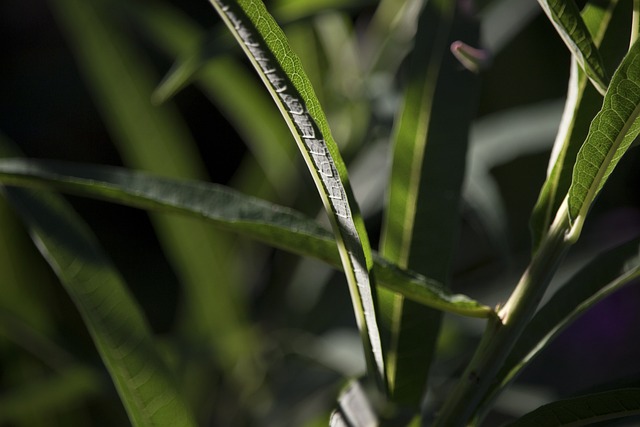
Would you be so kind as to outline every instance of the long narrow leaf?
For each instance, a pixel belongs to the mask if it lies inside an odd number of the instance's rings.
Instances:
[[[640,44],[636,42],[625,57],[614,75],[609,88],[605,96],[602,108],[593,120],[587,137],[578,154],[568,195],[568,207],[572,225],[571,237],[575,239],[579,236],[585,218],[592,203],[617,164],[640,132],[640,123],[637,119],[640,114]]]
[[[594,424],[599,422],[632,416],[640,414],[640,388],[630,388],[628,389],[621,389],[571,398],[547,404],[524,416],[515,422],[508,424],[509,427],[536,427],[540,426],[551,427],[576,427]]]
[[[40,194],[29,190],[4,188],[4,193],[26,223],[38,248],[58,276],[80,312],[106,367],[109,371],[133,426],[195,426],[195,421],[176,386],[174,378],[157,351],[146,319],[113,266],[102,251],[91,232],[65,202],[53,194]]]
[[[578,66],[574,57],[571,63],[571,68],[567,98],[560,128],[557,134],[549,164],[548,176],[542,188],[531,217],[532,246],[535,251],[549,228],[554,215],[561,204],[571,183],[571,176],[577,153],[588,132],[590,121],[597,114],[600,95],[588,82],[586,75]],[[582,14],[595,43],[599,46],[603,40],[614,10],[618,0],[608,0],[605,5],[594,6],[593,4],[587,4]]]
[[[457,10],[456,2],[445,1],[426,2],[420,18],[404,100],[396,126],[389,194],[382,237],[381,254],[404,268],[410,268],[444,283],[448,283],[459,218],[461,188],[464,175],[469,124],[474,111],[475,77],[455,60],[450,50],[451,43],[461,38],[474,45],[477,41],[474,25],[462,10]],[[389,387],[395,401],[417,405],[422,397],[440,325],[440,313],[406,300],[400,295],[380,292],[381,306],[391,334],[387,357]]]
[[[598,50],[574,0],[539,0],[540,4],[561,37],[578,63],[600,93],[604,95],[607,89],[609,79],[606,73],[602,59]]]
[[[272,96],[294,136],[322,199],[333,227],[348,283],[356,317],[363,341],[369,372],[382,389],[386,389],[384,374],[384,363],[376,316],[375,299],[375,287],[369,274],[372,262],[367,234],[348,182],[346,168],[330,132],[326,119],[298,57],[290,48],[285,35],[259,0],[230,1],[210,0],[253,64]]]
[[[342,264],[331,232],[295,211],[244,195],[222,186],[191,181],[177,180],[103,166],[91,166],[57,162],[27,161],[20,159],[0,160],[0,181],[6,184],[50,188],[160,212],[172,212],[206,219],[218,226],[294,253],[319,259],[339,268]],[[465,296],[448,292],[437,282],[413,272],[403,270],[378,256],[374,256],[374,271],[381,285],[401,293],[410,299],[438,309],[473,317],[489,317],[495,314],[493,310]]]

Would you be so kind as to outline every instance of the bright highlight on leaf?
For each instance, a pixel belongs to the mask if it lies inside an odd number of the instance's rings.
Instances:
[[[293,210],[244,195],[226,187],[201,182],[178,180],[103,166],[91,166],[58,162],[30,161],[16,158],[0,160],[0,182],[10,185],[48,188],[105,200],[158,212],[173,212],[205,219],[223,228],[300,255],[316,258],[338,268],[342,266],[332,233],[314,221]],[[463,295],[450,293],[439,283],[413,272],[401,269],[374,253],[374,272],[381,285],[399,293],[412,300],[431,307],[465,316],[486,318],[494,315],[494,310]]]
[[[383,353],[377,319],[375,288],[370,271],[372,265],[371,252],[364,224],[349,186],[346,169],[310,82],[306,76],[299,59],[290,48],[285,35],[260,0],[232,1],[211,0],[212,4],[249,58],[278,106],[296,141],[315,183],[332,225],[345,271],[358,326],[361,332],[368,369],[382,391],[386,394],[386,384]]]
[[[571,237],[575,239],[579,235],[586,215],[591,205],[616,165],[640,132],[640,124],[637,119],[640,114],[640,44],[635,43],[624,59],[614,75],[600,111],[593,120],[587,137],[578,154],[568,195],[569,214],[572,222]]]

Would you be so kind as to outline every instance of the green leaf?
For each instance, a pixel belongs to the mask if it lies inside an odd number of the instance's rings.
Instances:
[[[36,381],[31,382],[17,389],[4,390],[0,398],[0,425],[17,425],[36,413],[46,416],[52,416],[62,408],[71,407],[81,401],[94,397],[107,389],[105,380],[94,369],[82,366],[73,366],[54,373]]]
[[[571,184],[571,176],[577,153],[588,132],[590,122],[597,112],[601,97],[599,93],[590,85],[584,72],[578,68],[576,60],[572,58],[568,93],[560,129],[557,134],[549,164],[548,174],[532,213],[530,224],[532,236],[532,245],[535,252],[547,231]],[[617,0],[608,0],[605,5],[599,5],[587,4],[582,14],[596,45],[600,45],[609,26]]]
[[[538,1],[577,62],[581,67],[599,92],[604,95],[607,89],[609,79],[606,73],[602,59],[598,50],[574,0],[540,0]]]
[[[196,145],[173,105],[153,106],[150,101],[156,79],[154,72],[131,40],[126,38],[126,32],[115,26],[112,11],[101,2],[90,2],[79,0],[50,0],[51,4],[73,50],[81,72],[91,90],[95,103],[124,162],[137,168],[170,176],[204,180],[206,173]],[[225,372],[231,374],[234,385],[245,392],[251,392],[261,385],[262,367],[256,361],[259,357],[260,338],[250,328],[241,294],[237,290],[242,280],[240,268],[234,264],[235,257],[228,237],[197,222],[184,218],[174,218],[158,215],[151,218],[161,244],[185,291],[185,307],[181,309],[180,328],[191,346],[205,346]],[[204,285],[211,283],[211,271],[216,271],[214,286]],[[186,43],[181,39],[174,44]]]
[[[592,121],[588,135],[577,156],[572,182],[568,194],[568,207],[572,226],[570,238],[577,239],[589,209],[594,200],[618,162],[625,153],[640,131],[640,122],[636,120],[640,114],[640,43],[635,43],[623,60],[620,66],[614,75],[600,111]]]
[[[630,388],[613,390],[566,399],[545,405],[533,411],[512,423],[508,424],[509,427],[535,427],[539,426],[558,427],[576,427],[593,424],[598,422],[622,418],[640,414],[640,388]]]
[[[4,188],[4,193],[26,223],[37,247],[56,273],[81,314],[134,426],[196,426],[195,422],[176,385],[174,377],[157,352],[151,331],[141,310],[130,294],[122,279],[97,243],[92,233],[64,201],[53,194],[40,194],[29,190]]]
[[[614,292],[635,281],[640,275],[640,238],[636,238],[604,253],[593,259],[563,285],[536,314],[523,331],[496,377],[496,381],[483,404],[484,410],[488,410],[489,403],[518,376],[520,372],[566,328],[589,309]]]
[[[212,221],[215,225],[300,255],[309,256],[326,262],[338,268],[342,266],[332,233],[310,219],[290,209],[247,196],[222,186],[201,182],[178,180],[117,168],[101,166],[91,166],[60,162],[28,161],[17,159],[0,160],[0,181],[8,185],[15,185],[50,188],[160,212],[180,213]],[[489,317],[494,315],[493,310],[463,295],[453,294],[444,289],[440,283],[410,271],[403,270],[378,256],[374,256],[374,271],[381,285],[404,294],[407,298],[438,309],[473,317]]]
[[[375,289],[370,272],[372,261],[367,234],[348,182],[346,168],[331,134],[326,119],[298,57],[291,50],[285,35],[261,2],[257,0],[233,1],[210,0],[249,58],[269,91],[294,136],[315,183],[332,225],[348,282],[357,323],[361,333],[369,372],[382,389],[386,389],[384,374],[384,362],[376,316]]]
[[[463,10],[456,10],[456,3],[446,0],[427,3],[422,10],[402,106],[396,124],[392,168],[382,236],[381,254],[401,267],[413,269],[446,284],[449,280],[452,257],[456,241],[459,220],[461,187],[464,175],[469,125],[474,112],[477,79],[457,62],[449,50],[452,43],[461,38],[474,45],[477,41],[476,27]],[[389,386],[393,400],[416,406],[422,398],[440,325],[440,313],[406,300],[399,294],[381,291],[380,296],[382,310],[391,336],[389,345],[386,351]]]

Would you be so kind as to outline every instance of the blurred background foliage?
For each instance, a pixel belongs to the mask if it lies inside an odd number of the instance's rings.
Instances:
[[[3,0],[0,4],[0,131],[28,156],[122,166],[187,178],[210,180],[291,207],[325,222],[321,205],[288,133],[246,60],[224,32],[218,17],[206,0]],[[201,425],[324,425],[345,378],[363,372],[362,353],[344,278],[329,267],[212,229],[202,223],[69,196],[69,200],[97,235],[141,305]],[[453,281],[454,290],[494,306],[509,293],[530,253],[528,218],[545,175],[550,148],[559,122],[568,79],[570,55],[535,2],[520,0],[487,0],[476,4],[484,43],[493,59],[481,75],[482,85],[468,159],[468,174]],[[389,136],[402,86],[404,56],[410,48],[419,2],[354,0],[332,1],[266,1],[304,63],[350,169],[351,180],[376,249],[389,159]],[[12,210],[0,198],[0,425],[43,426],[125,425],[127,417],[74,306],[32,244]],[[639,290],[631,286],[607,299],[571,327],[533,363],[499,404],[489,423],[519,415],[557,397],[566,396],[607,380],[638,375],[640,323]],[[559,275],[559,281],[606,247],[638,235],[640,224],[639,160],[631,154],[620,165],[599,200],[578,245]],[[459,369],[482,331],[482,322],[447,315],[430,391]],[[629,23],[620,20],[621,50],[607,49],[615,59],[625,52]]]

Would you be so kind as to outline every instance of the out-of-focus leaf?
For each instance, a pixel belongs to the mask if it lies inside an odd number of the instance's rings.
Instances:
[[[332,233],[314,221],[292,210],[241,194],[226,187],[201,182],[177,180],[111,167],[79,165],[68,163],[8,159],[0,161],[0,181],[8,184],[52,188],[146,209],[185,214],[213,221],[216,225],[295,253],[316,258],[340,268],[341,263]],[[440,283],[410,271],[403,270],[378,256],[374,256],[374,271],[381,285],[400,293],[410,299],[435,308],[473,317],[489,317],[494,315],[493,310],[463,295],[453,294],[444,289]]]
[[[4,390],[0,398],[0,425],[7,425],[18,424],[27,419],[35,413],[42,415],[54,414],[61,409],[75,405],[79,402],[97,395],[106,389],[104,380],[94,369],[81,366],[67,368],[59,372],[55,372],[40,380],[25,385],[18,389]]]
[[[534,252],[547,232],[555,214],[562,202],[570,185],[572,171],[577,153],[588,132],[590,122],[597,112],[600,101],[600,95],[593,86],[588,84],[587,78],[583,71],[579,69],[575,59],[572,59],[568,93],[561,125],[558,131],[549,163],[548,175],[532,213],[531,220],[532,245]],[[592,4],[587,4],[583,12],[584,19],[596,45],[601,45],[613,13],[618,0],[608,0],[605,5],[596,6]]]
[[[346,10],[360,8],[374,4],[375,0],[276,0],[269,3],[272,9],[273,15],[278,21],[283,23],[301,19],[312,16],[327,10],[331,10],[342,9]]]
[[[384,364],[377,318],[375,287],[370,271],[372,264],[371,252],[365,227],[349,185],[346,168],[330,131],[327,121],[298,57],[290,48],[285,35],[261,2],[257,0],[237,1],[210,1],[245,52],[268,89],[295,138],[301,153],[313,178],[332,225],[348,282],[357,323],[362,335],[368,369],[371,375],[382,389],[386,388]]]
[[[614,75],[600,111],[592,121],[587,137],[578,153],[568,194],[568,208],[572,226],[570,238],[577,239],[580,233],[586,216],[595,198],[622,157],[640,132],[640,123],[637,119],[640,114],[640,44],[636,42],[629,51]]]
[[[574,0],[539,0],[540,4],[561,37],[571,52],[572,55],[600,93],[604,95],[607,89],[609,81],[600,53],[586,25]]]
[[[102,251],[91,232],[84,223],[63,200],[52,194],[40,194],[29,190],[10,188],[3,188],[4,193],[25,222],[36,245],[57,275],[79,310],[134,426],[196,426],[191,413],[176,385],[174,377],[156,350],[153,337],[143,314],[110,261]]]
[[[125,37],[125,33],[116,29],[111,21],[108,8],[99,8],[102,3],[73,0],[51,0],[50,2],[76,56],[81,71],[93,93],[95,102],[125,163],[141,169],[169,176],[197,179],[205,177],[206,173],[195,144],[176,110],[171,105],[153,106],[150,100],[156,78],[144,58]],[[205,345],[223,369],[228,372],[235,386],[245,392],[251,392],[261,385],[262,369],[259,362],[260,341],[249,326],[238,284],[242,282],[241,270],[234,263],[237,259],[232,241],[218,232],[190,219],[153,215],[152,219],[160,241],[185,290],[185,306],[181,310],[180,327],[193,346]]]
[[[123,9],[143,31],[147,38],[163,52],[176,62],[154,93],[154,99],[164,102],[191,81],[216,105],[234,127],[255,158],[279,200],[287,201],[292,199],[299,181],[296,177],[300,172],[295,160],[297,153],[286,125],[281,119],[270,98],[259,83],[240,62],[229,55],[222,55],[226,45],[219,32],[208,33],[179,9],[170,7],[162,3],[150,5],[125,1],[121,5]],[[240,168],[233,180],[233,185],[256,196],[268,197],[260,188],[265,178],[251,179],[246,185]],[[251,175],[257,173],[250,170]]]
[[[551,403],[543,406],[513,422],[508,424],[509,427],[536,427],[540,426],[557,427],[576,427],[594,424],[599,422],[627,417],[640,414],[640,388],[629,388],[627,389],[620,389],[566,399]]]
[[[420,19],[403,102],[396,124],[392,167],[382,236],[381,251],[382,255],[402,267],[412,269],[446,284],[449,280],[451,261],[456,239],[459,220],[461,188],[464,174],[469,125],[474,112],[477,79],[454,59],[449,46],[456,40],[465,40],[473,44],[477,41],[476,27],[464,9],[449,1],[436,1],[425,3]],[[381,309],[391,337],[386,351],[389,387],[393,400],[416,406],[422,397],[440,325],[440,313],[406,300],[400,295],[380,290]]]
[[[562,113],[562,104],[558,101],[550,101],[513,109],[484,117],[473,124],[471,132],[464,192],[464,199],[476,213],[494,244],[504,258],[508,258],[509,238],[507,231],[507,215],[498,185],[491,172],[494,168],[507,163],[518,157],[542,152],[549,149],[556,134]]]

